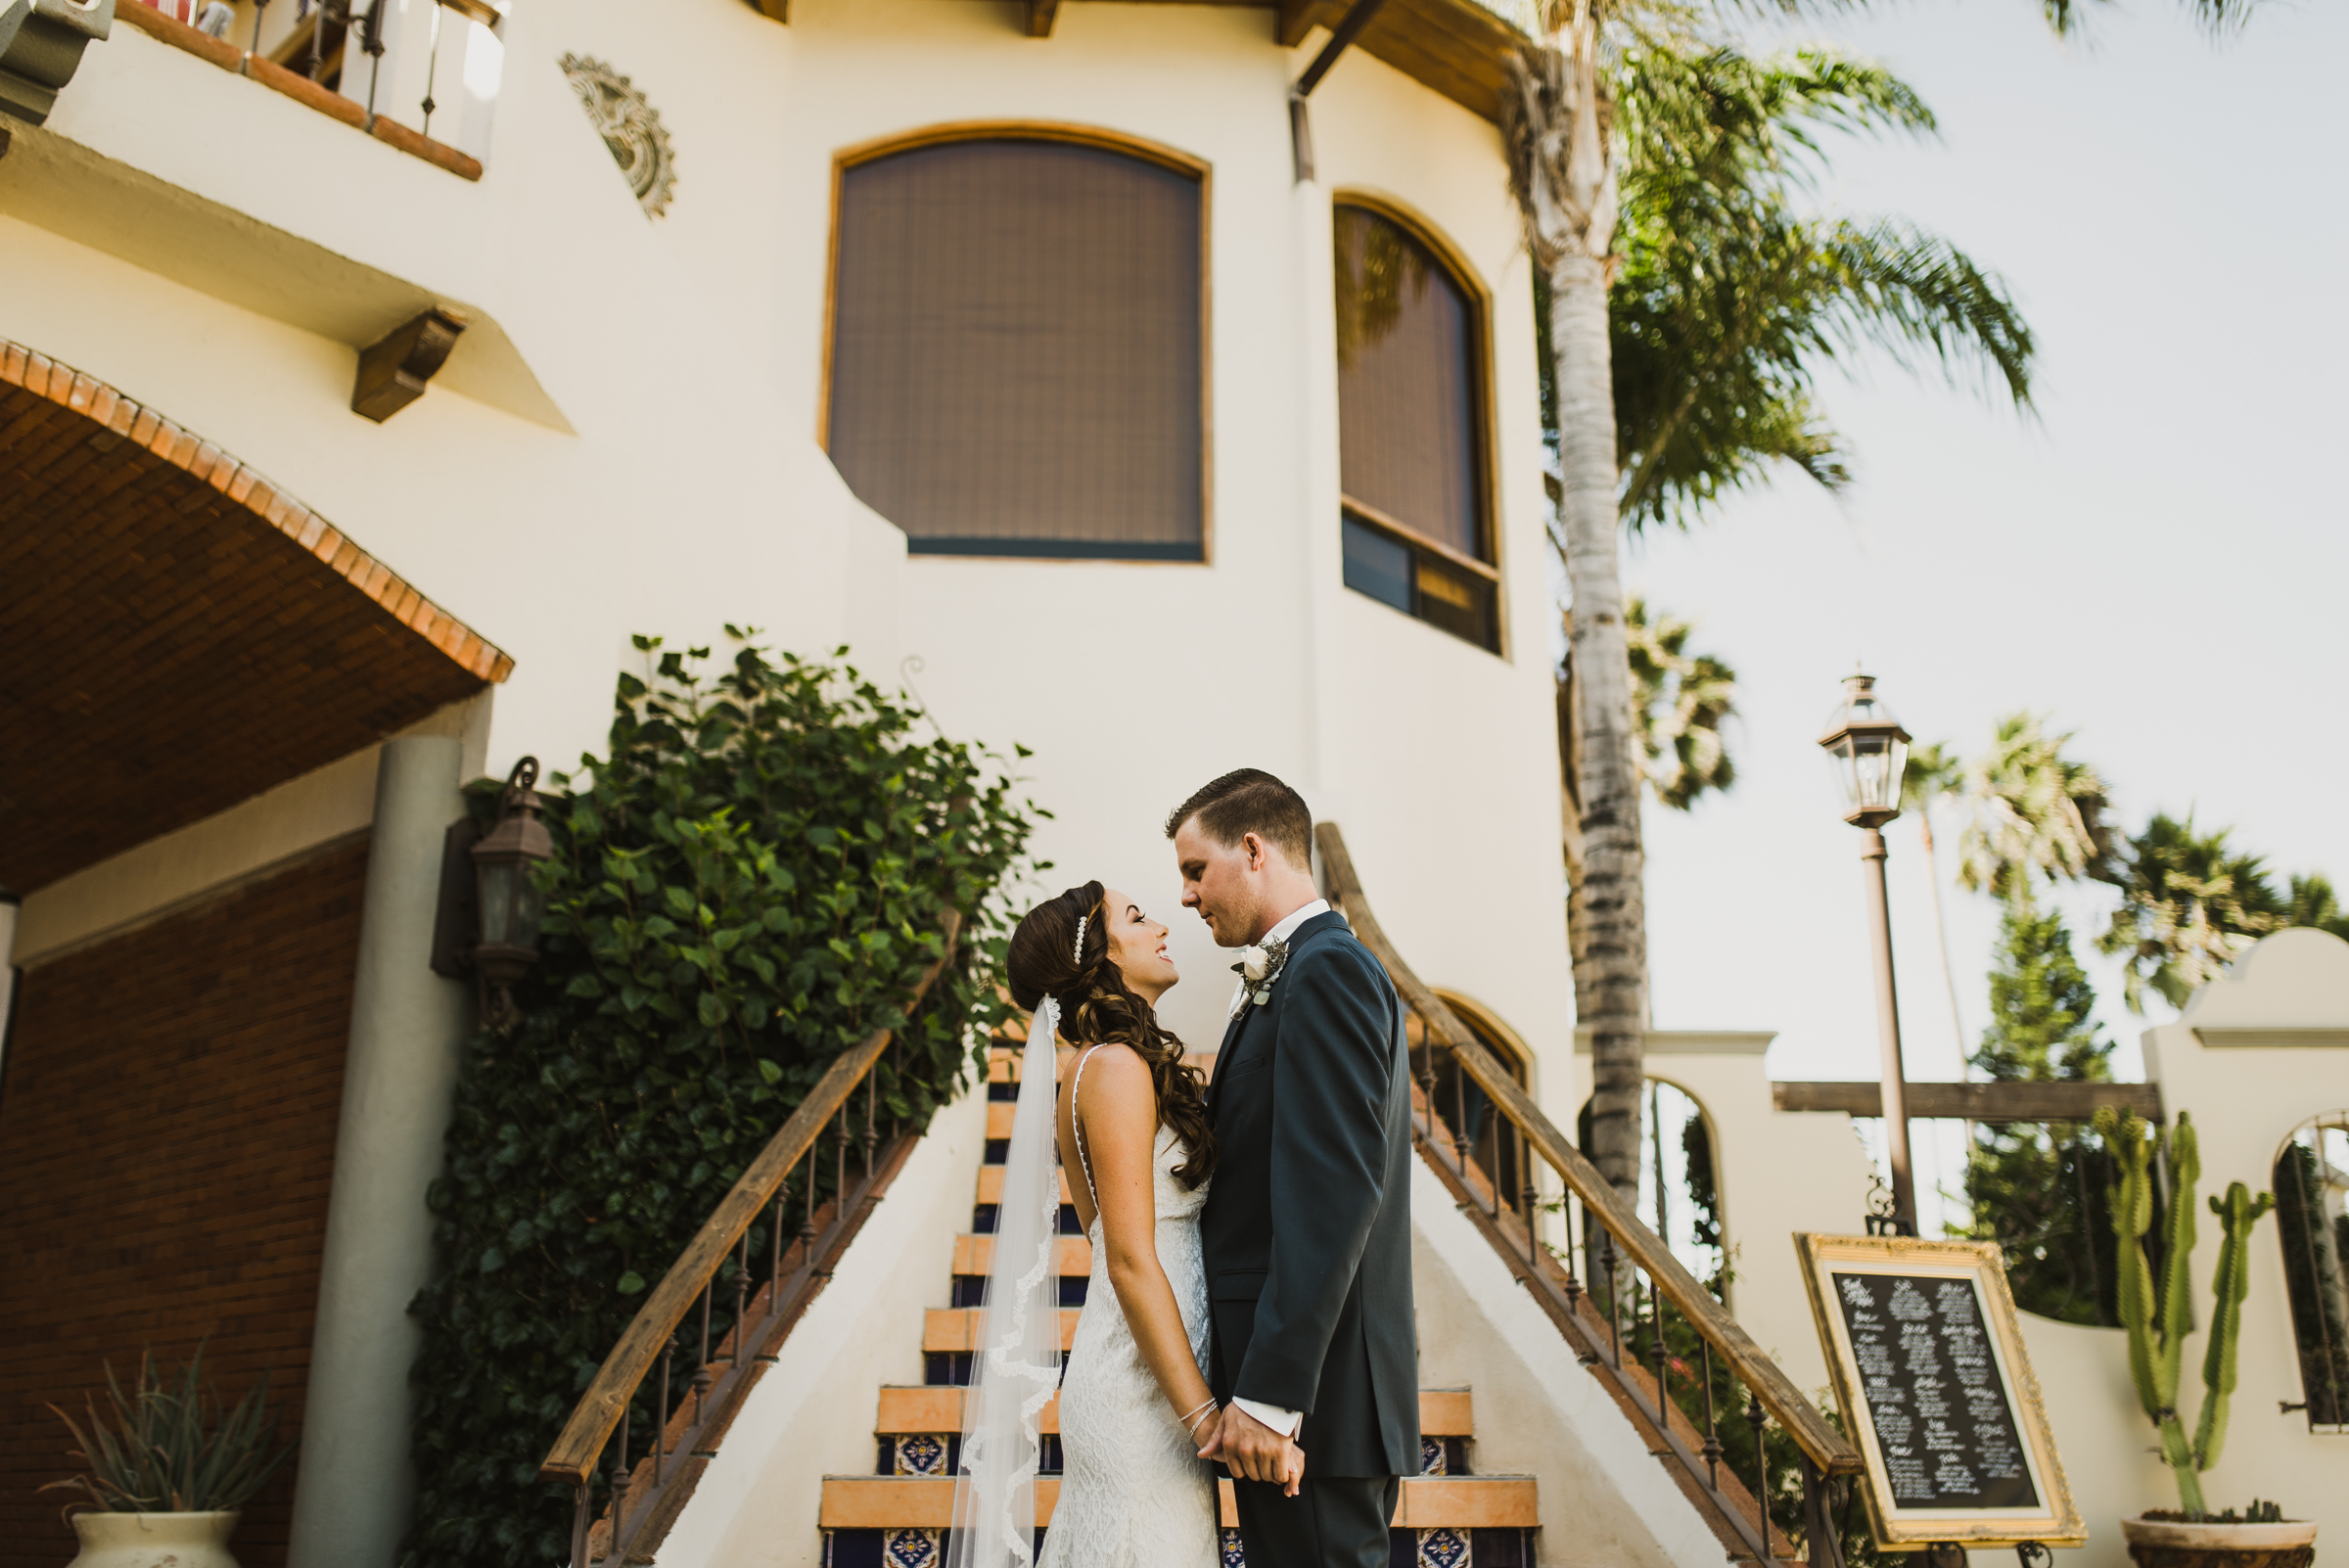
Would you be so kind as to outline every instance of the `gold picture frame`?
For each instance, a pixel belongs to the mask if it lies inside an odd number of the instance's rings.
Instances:
[[[2030,1363],[1996,1243],[1797,1233],[1794,1238],[1845,1429],[1863,1453],[1868,1524],[1877,1550],[1919,1550],[1944,1542],[1985,1547],[2037,1543],[2052,1547],[2085,1545],[2088,1532],[2065,1479],[2036,1377]]]

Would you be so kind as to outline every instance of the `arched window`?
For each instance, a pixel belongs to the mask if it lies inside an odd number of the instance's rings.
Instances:
[[[2316,1430],[2349,1431],[2349,1112],[2335,1112],[2314,1119],[2297,1130],[2281,1150],[2273,1174],[2281,1248],[2309,1427]]]
[[[1640,1185],[1637,1206],[1638,1218],[1662,1238],[1690,1273],[1726,1303],[1729,1293],[1717,1145],[1702,1105],[1688,1092],[1667,1081],[1647,1077],[1642,1091]],[[1586,1101],[1578,1119],[1577,1141],[1587,1151],[1591,1141],[1592,1101]]]
[[[1338,205],[1334,221],[1345,583],[1349,586],[1487,649],[1498,649],[1497,584],[1489,502],[1484,313],[1481,299],[1430,242],[1385,211],[1358,202]]]
[[[1143,150],[1010,130],[981,138],[907,143],[844,158],[838,184],[824,441],[853,493],[904,530],[912,553],[1200,562],[1206,550],[1204,323],[1205,167]]]

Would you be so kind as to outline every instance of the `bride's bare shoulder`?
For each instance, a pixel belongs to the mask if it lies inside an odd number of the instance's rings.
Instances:
[[[1081,1053],[1077,1061],[1082,1071],[1069,1074],[1072,1094],[1082,1093],[1081,1108],[1088,1126],[1105,1115],[1122,1119],[1137,1110],[1155,1117],[1155,1092],[1148,1064],[1128,1045],[1110,1041]]]

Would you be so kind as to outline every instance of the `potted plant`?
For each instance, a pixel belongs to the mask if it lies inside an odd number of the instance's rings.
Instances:
[[[144,1352],[136,1389],[127,1397],[108,1362],[106,1369],[113,1418],[111,1429],[88,1400],[88,1432],[54,1405],[78,1447],[69,1453],[88,1466],[87,1472],[41,1488],[78,1490],[92,1506],[69,1515],[82,1545],[70,1568],[238,1568],[226,1545],[242,1507],[291,1454],[292,1445],[277,1445],[279,1420],[269,1402],[266,1372],[232,1411],[201,1380],[202,1347],[175,1376],[166,1376]]]
[[[2151,1163],[2157,1147],[2142,1120],[2108,1110],[2098,1112],[2094,1126],[2118,1156],[2122,1171],[2113,1187],[2112,1222],[2118,1242],[2118,1309],[2128,1339],[2132,1378],[2143,1408],[2159,1434],[2161,1453],[2176,1477],[2181,1506],[2121,1520],[2123,1534],[2138,1568],[2307,1568],[2313,1561],[2314,1523],[2286,1521],[2277,1504],[2254,1499],[2244,1511],[2211,1512],[2206,1505],[2199,1477],[2219,1460],[2227,1430],[2248,1282],[2248,1245],[2253,1226],[2273,1206],[2272,1194],[2253,1196],[2241,1180],[2208,1203],[2222,1227],[2208,1337],[2202,1363],[2203,1398],[2190,1441],[2179,1406],[2184,1342],[2193,1323],[2188,1268],[2195,1238],[2198,1149],[2190,1118],[2184,1112],[2158,1155],[2167,1165],[2169,1200],[2158,1314],[2152,1270],[2143,1244],[2151,1221]]]

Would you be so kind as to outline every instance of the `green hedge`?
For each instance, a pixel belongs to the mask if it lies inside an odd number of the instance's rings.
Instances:
[[[549,901],[539,965],[515,996],[523,1017],[509,1032],[477,1034],[465,1053],[443,1177],[432,1187],[439,1270],[414,1304],[425,1345],[414,1374],[416,1502],[403,1561],[412,1568],[545,1568],[568,1557],[571,1494],[537,1477],[541,1457],[648,1290],[836,1055],[879,1026],[901,1030],[881,1084],[888,1108],[919,1127],[955,1089],[1004,1007],[997,978],[1009,922],[997,890],[1022,862],[1036,807],[1014,800],[1006,760],[965,744],[914,737],[923,715],[837,665],[767,658],[730,627],[743,646],[714,679],[702,674],[709,649],[662,653],[654,683],[622,677],[608,754],[557,778],[546,816],[558,853],[542,875]],[[950,905],[968,921],[956,957],[910,1021],[902,1011]],[[476,790],[476,814],[494,815],[497,788]],[[753,1257],[763,1257],[764,1225],[753,1231]]]

